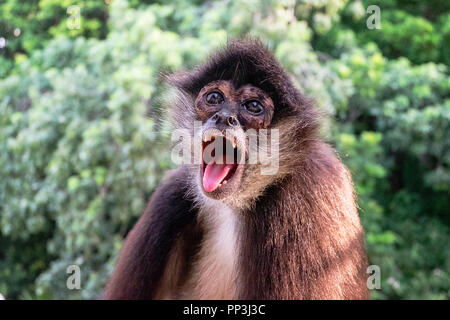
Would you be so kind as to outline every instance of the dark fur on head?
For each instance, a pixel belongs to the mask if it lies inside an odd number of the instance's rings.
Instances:
[[[309,124],[313,126],[317,124],[317,120],[311,122],[317,115],[312,106],[311,101],[300,93],[295,87],[289,77],[269,50],[260,40],[253,38],[245,38],[230,40],[228,44],[209,57],[208,61],[191,71],[178,73],[167,78],[169,83],[176,88],[185,93],[195,97],[204,86],[210,82],[217,80],[231,80],[236,88],[246,84],[251,84],[264,90],[277,103],[276,108],[275,122],[281,115],[295,115],[300,112],[304,112]]]
[[[217,80],[231,80],[236,88],[246,84],[251,84],[262,89],[271,96],[272,100],[277,102],[277,106],[279,111],[292,109],[298,112],[298,108],[308,105],[308,100],[296,89],[287,75],[267,47],[257,39],[248,38],[232,40],[223,48],[210,56],[209,60],[191,72],[184,73],[180,73],[173,77],[169,78],[169,82],[174,86],[181,90],[194,96],[208,83]]]

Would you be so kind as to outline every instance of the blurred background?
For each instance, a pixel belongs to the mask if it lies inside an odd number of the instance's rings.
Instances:
[[[123,240],[142,212],[146,202],[165,171],[174,166],[170,160],[170,132],[164,119],[168,89],[159,78],[160,74],[194,66],[205,59],[208,53],[231,38],[247,34],[258,36],[269,46],[303,92],[309,95],[330,117],[323,134],[338,150],[342,159],[351,170],[359,197],[360,214],[366,233],[366,241],[370,262],[381,268],[381,289],[372,291],[373,299],[450,299],[450,76],[450,2],[438,0],[419,1],[388,0],[384,1],[310,0],[299,1],[243,0],[212,1],[192,0],[162,1],[114,0],[1,0],[0,5],[0,292],[8,299],[91,299],[98,296],[112,270]],[[81,290],[68,290],[66,268],[73,263],[81,267]],[[369,5],[377,5],[380,10],[379,28],[373,28],[373,12],[366,12]]]

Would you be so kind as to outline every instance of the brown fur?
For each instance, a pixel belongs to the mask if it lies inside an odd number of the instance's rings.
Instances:
[[[366,270],[367,262],[351,177],[330,146],[322,141],[318,135],[319,117],[317,109],[293,85],[289,78],[268,50],[258,40],[244,39],[233,41],[215,54],[203,65],[192,71],[179,73],[168,80],[179,92],[173,119],[178,126],[191,129],[192,120],[206,120],[210,115],[206,108],[194,108],[204,87],[221,79],[223,90],[249,90],[249,84],[264,93],[274,105],[270,123],[262,122],[261,126],[280,130],[279,153],[280,157],[278,174],[265,177],[260,174],[261,165],[246,165],[239,184],[231,196],[216,200],[206,197],[198,180],[200,165],[185,165],[173,172],[155,192],[146,211],[125,242],[116,270],[107,287],[106,297],[112,299],[363,299],[369,297],[366,285]]]

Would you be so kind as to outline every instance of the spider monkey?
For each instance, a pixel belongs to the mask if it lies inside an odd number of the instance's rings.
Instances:
[[[106,299],[365,299],[369,297],[366,281],[367,258],[364,247],[363,234],[357,211],[352,180],[348,170],[337,157],[334,149],[322,140],[319,133],[320,114],[312,102],[297,90],[288,76],[265,45],[255,38],[233,39],[198,68],[168,76],[168,81],[179,94],[175,102],[173,121],[176,127],[189,129],[192,135],[200,134],[202,153],[212,144],[219,141],[232,149],[233,160],[223,163],[224,153],[211,153],[213,161],[202,160],[200,164],[184,164],[169,173],[153,194],[145,211],[126,239],[114,272],[107,285],[105,295]],[[262,163],[249,164],[236,158],[247,160],[251,152],[246,134],[250,130],[258,131],[278,129],[279,166],[276,174],[266,175],[261,174]],[[193,121],[202,121],[202,130],[196,134],[192,129]]]

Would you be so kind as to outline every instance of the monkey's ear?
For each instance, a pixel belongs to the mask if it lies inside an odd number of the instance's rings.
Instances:
[[[184,70],[183,71],[179,71],[175,73],[165,73],[161,75],[162,80],[167,83],[174,88],[182,90],[183,89],[183,85],[182,84],[188,76],[189,72]]]
[[[193,79],[193,71],[189,71],[183,70],[175,73],[167,74],[163,74],[161,79],[175,89],[179,90],[185,93],[187,93],[193,95],[195,94],[194,86],[188,84],[192,83]],[[202,90],[200,88],[198,91]]]

